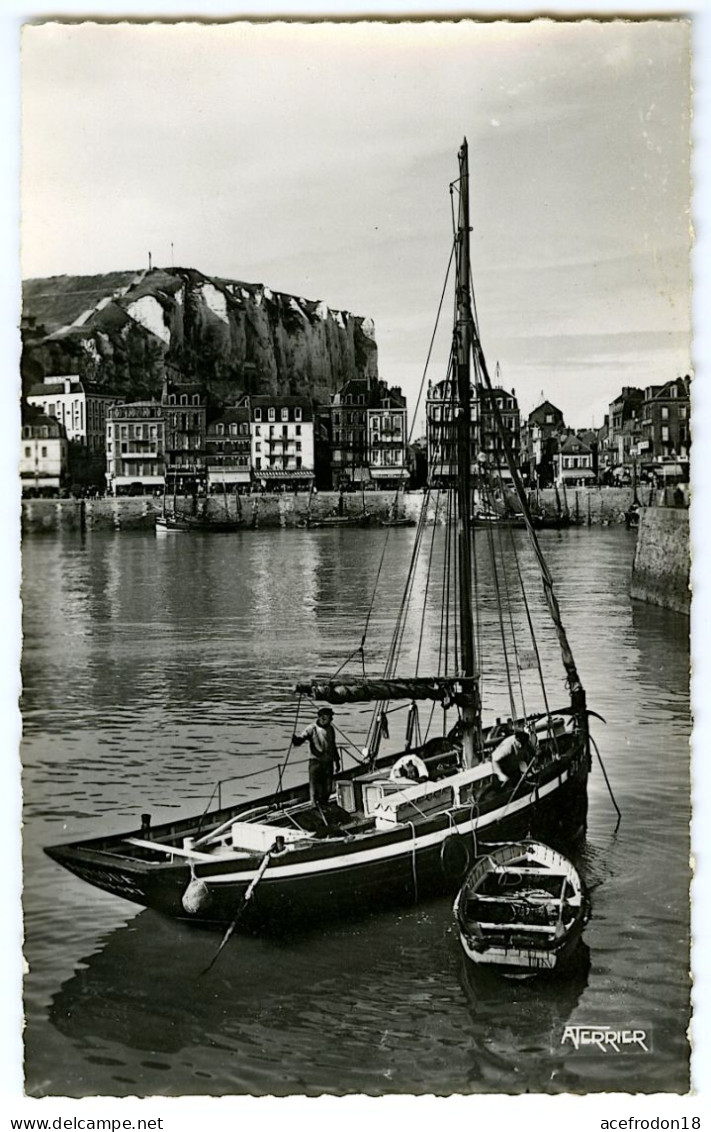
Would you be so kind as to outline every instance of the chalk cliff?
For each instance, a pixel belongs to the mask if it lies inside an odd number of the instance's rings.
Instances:
[[[201,382],[215,406],[230,402],[242,393],[302,395],[324,403],[347,379],[377,377],[377,349],[372,321],[344,311],[333,310],[323,303],[272,291],[267,286],[206,276],[191,268],[163,268],[140,272],[120,272],[90,277],[62,276],[28,280],[23,283],[23,377],[25,385],[47,375],[77,373],[83,378],[127,398],[159,396],[164,376]]]

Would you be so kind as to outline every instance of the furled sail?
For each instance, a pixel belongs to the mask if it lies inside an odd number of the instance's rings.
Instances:
[[[310,678],[296,684],[295,691],[315,699],[335,704],[396,700],[431,700],[450,705],[458,702],[460,694],[475,685],[475,679],[430,677],[393,678],[338,677],[331,679]]]

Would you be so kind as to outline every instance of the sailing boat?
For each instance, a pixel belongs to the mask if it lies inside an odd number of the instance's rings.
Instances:
[[[339,705],[370,704],[372,712],[367,744],[356,763],[335,775],[335,789],[325,806],[311,801],[308,784],[283,787],[284,762],[273,792],[178,820],[152,827],[146,814],[139,829],[46,848],[49,856],[96,887],[177,918],[226,929],[290,929],[295,924],[373,909],[376,904],[411,901],[456,890],[478,853],[479,841],[537,838],[562,848],[583,836],[586,821],[590,744],[586,698],[560,616],[551,577],[538,545],[525,496],[500,417],[498,421],[508,465],[528,531],[475,531],[472,525],[471,380],[491,388],[474,314],[469,262],[469,185],[467,140],[459,152],[458,217],[450,261],[456,268],[456,299],[449,383],[457,460],[451,484],[433,488],[433,499],[423,499],[422,515],[430,507],[447,522],[420,523],[413,544],[413,559],[387,660],[374,678],[365,673],[365,631],[357,651],[363,672],[301,679],[294,690],[300,698]],[[512,588],[526,534],[541,576],[545,611],[554,625],[567,687],[565,703],[551,707],[537,644],[526,652],[510,639],[513,657],[482,646],[479,633],[491,608],[491,592],[480,601],[480,585],[494,586],[501,608]],[[440,601],[436,621],[425,623],[425,610],[416,607],[414,621],[439,639],[438,655],[428,675],[419,671],[426,653],[404,647],[410,611],[424,596]],[[418,585],[418,573],[436,535],[444,539],[445,578],[438,584]],[[495,712],[503,696],[510,718],[485,718],[481,692],[493,656],[500,682],[491,701]],[[501,743],[525,730],[527,762],[502,772]],[[409,703],[403,744],[390,746],[386,713]],[[507,540],[501,572],[484,577],[479,553]],[[524,630],[533,629],[533,609],[527,600],[514,611]],[[513,638],[514,614],[502,616],[496,633]],[[419,712],[422,704],[430,706],[431,720],[421,726]],[[542,698],[531,707],[531,687]],[[400,674],[405,661],[412,665],[407,675]]]
[[[238,502],[238,513],[234,518],[230,515],[228,499],[223,472],[223,496],[225,513],[223,517],[210,515],[207,498],[203,497],[201,511],[195,508],[192,514],[178,511],[176,494],[174,490],[172,511],[166,508],[166,495],[164,486],[163,506],[162,513],[156,516],[155,525],[156,535],[171,532],[205,532],[222,533],[234,531],[243,525]]]

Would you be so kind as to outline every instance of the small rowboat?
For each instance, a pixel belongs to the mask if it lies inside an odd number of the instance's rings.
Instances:
[[[479,847],[482,851],[466,878],[455,900],[454,909],[462,946],[468,958],[476,965],[487,965],[510,977],[530,977],[539,972],[552,970],[564,964],[575,951],[590,913],[590,903],[585,887],[575,867],[562,854],[539,841],[498,843]]]

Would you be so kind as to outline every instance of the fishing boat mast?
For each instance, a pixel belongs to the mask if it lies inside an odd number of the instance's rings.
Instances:
[[[453,352],[457,398],[457,465],[459,588],[460,616],[460,655],[461,675],[468,681],[460,696],[464,765],[473,766],[478,759],[479,738],[481,731],[481,706],[478,685],[478,666],[474,636],[472,588],[471,479],[471,359],[474,324],[472,312],[470,273],[468,144],[465,137],[459,153],[459,200],[457,242],[456,314]]]

